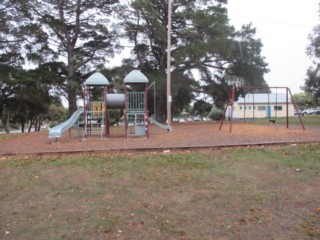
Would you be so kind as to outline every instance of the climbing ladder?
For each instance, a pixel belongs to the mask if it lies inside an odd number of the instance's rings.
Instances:
[[[105,111],[86,111],[85,117],[86,119],[84,128],[83,137],[84,138],[91,136],[100,136],[101,140],[104,135],[105,124],[105,117],[104,115]]]

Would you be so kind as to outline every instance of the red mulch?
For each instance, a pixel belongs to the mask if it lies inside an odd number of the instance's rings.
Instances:
[[[282,125],[254,125],[241,123],[237,123],[233,125],[232,133],[229,132],[229,124],[225,123],[222,130],[219,132],[219,123],[211,122],[204,123],[182,123],[173,125],[173,132],[169,133],[155,126],[151,127],[149,140],[145,137],[125,138],[123,127],[112,127],[110,137],[101,139],[97,137],[88,138],[84,139],[80,136],[75,136],[74,132],[70,138],[68,131],[64,133],[63,137],[57,140],[48,138],[48,131],[29,133],[23,133],[16,137],[0,140],[0,155],[27,153],[69,152],[76,151],[92,151],[96,150],[100,151],[154,148],[160,148],[164,149],[169,148],[206,147],[228,146],[237,145],[273,143],[287,142],[292,143],[307,142],[305,141],[320,142],[320,127],[307,127],[304,132],[300,126],[292,126],[288,129]]]

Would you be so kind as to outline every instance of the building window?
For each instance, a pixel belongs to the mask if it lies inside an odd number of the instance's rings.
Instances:
[[[258,111],[265,111],[266,110],[266,106],[258,106]]]
[[[282,111],[282,106],[274,106],[274,111]]]
[[[239,109],[242,110],[242,106],[240,106]]]

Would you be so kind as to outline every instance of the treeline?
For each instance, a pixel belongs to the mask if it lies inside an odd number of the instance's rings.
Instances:
[[[40,126],[42,121],[48,117],[51,104],[61,106],[60,97],[64,96],[69,105],[69,115],[77,109],[77,101],[82,95],[83,83],[95,70],[100,70],[112,84],[112,91],[121,91],[123,79],[132,69],[140,69],[151,81],[155,81],[157,88],[156,103],[158,120],[164,120],[166,112],[166,88],[168,1],[162,0],[40,0],[3,0],[0,4],[0,114],[3,123],[9,120],[19,121],[23,129],[26,123],[37,123],[36,130]],[[173,101],[172,105],[173,115],[178,114],[192,101],[197,101],[200,95],[204,94],[211,97],[217,107],[222,107],[229,96],[230,85],[266,85],[263,75],[268,71],[266,60],[261,54],[262,42],[255,37],[255,29],[250,23],[237,30],[229,23],[226,0],[174,0],[172,4],[172,44],[171,51],[172,93]],[[110,61],[129,46],[132,54],[122,61],[122,66],[111,67]],[[153,115],[153,108],[149,111]],[[200,104],[204,104],[202,98]]]

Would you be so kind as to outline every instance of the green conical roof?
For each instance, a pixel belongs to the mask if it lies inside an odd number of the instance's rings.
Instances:
[[[107,78],[102,74],[98,72],[97,72],[93,74],[85,81],[85,85],[90,86],[94,85],[95,86],[109,86],[110,84]]]
[[[125,77],[124,82],[124,83],[128,84],[137,83],[147,83],[149,82],[146,76],[139,71],[138,70],[134,70],[132,71]]]

